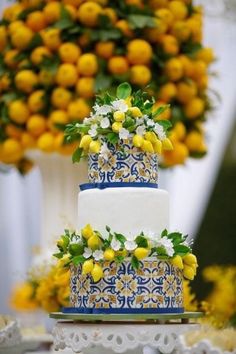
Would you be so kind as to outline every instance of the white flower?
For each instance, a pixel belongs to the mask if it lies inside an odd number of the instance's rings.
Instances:
[[[126,242],[125,240],[124,246],[125,244],[125,249],[128,251],[132,251],[137,248],[137,245],[135,241],[131,241],[127,240]]]
[[[114,109],[114,110],[124,112],[124,113],[128,111],[128,106],[125,101],[126,100],[121,99],[120,100],[116,100],[111,103]]]
[[[144,117],[139,117],[141,118],[136,118],[136,124],[137,126],[143,124],[144,122]]]
[[[91,137],[95,137],[97,135],[97,131],[98,125],[97,124],[93,124],[92,126],[91,124],[90,131],[89,129],[88,133]]]
[[[108,148],[107,143],[106,145],[105,141],[101,147],[100,151],[100,155],[103,159],[107,161],[109,159],[110,151]]]
[[[95,260],[95,261],[99,261],[99,260],[103,259],[103,251],[101,250],[97,250],[93,252],[93,256]]]
[[[155,126],[155,122],[151,119],[147,119],[146,124],[151,127]]]
[[[92,250],[89,248],[85,248],[84,251],[83,255],[86,259],[91,257],[92,255]]]
[[[110,123],[109,118],[106,117],[102,119],[100,123],[101,127],[101,128],[105,129],[109,127],[110,125]]]
[[[111,242],[111,247],[114,251],[118,251],[121,247],[121,245],[120,241],[116,240],[118,239],[113,238]]]
[[[88,117],[84,118],[83,122],[84,124],[88,124],[90,122],[90,118],[86,118]],[[77,127],[79,127],[81,123],[77,123],[76,126]]]
[[[112,107],[108,105],[105,105],[99,106],[97,103],[93,108],[97,115],[105,115],[111,112],[112,111]]]
[[[158,136],[160,140],[164,140],[166,137],[166,135],[163,128],[160,124],[156,123],[155,124],[154,131]]]
[[[138,126],[136,130],[136,134],[141,135],[139,136],[143,136],[145,134],[146,130],[144,126],[142,125],[140,126]]]
[[[172,257],[174,254],[174,250],[172,241],[165,236],[161,238],[157,241],[157,247],[164,247],[168,256]]]
[[[128,130],[124,128],[121,128],[119,132],[119,137],[120,139],[124,139],[124,140],[129,138],[130,134]]]

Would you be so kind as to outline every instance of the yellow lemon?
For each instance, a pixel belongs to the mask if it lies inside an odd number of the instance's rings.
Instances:
[[[34,34],[34,32],[29,28],[25,26],[20,26],[11,36],[11,41],[14,47],[20,50],[25,50],[29,45],[33,38]]]
[[[36,146],[36,142],[35,138],[31,134],[27,132],[23,132],[20,140],[23,147],[23,148],[27,149],[34,148]]]
[[[149,141],[144,139],[143,142],[142,146],[141,147],[142,150],[149,153],[154,153],[154,149],[152,143]]]
[[[83,275],[91,273],[94,267],[94,264],[92,259],[88,259],[90,260],[87,260],[83,263],[82,268],[82,273]]]
[[[195,271],[194,270],[191,266],[185,265],[184,264],[183,274],[185,278],[189,280],[193,280],[195,275]]]
[[[164,150],[173,150],[173,146],[171,140],[169,138],[165,138],[162,142],[162,146]]]
[[[36,65],[40,64],[44,59],[44,58],[52,56],[50,51],[47,47],[41,46],[40,46],[36,48],[32,51],[30,58],[32,62]]]
[[[179,53],[179,44],[176,38],[173,36],[169,34],[166,34],[162,36],[160,40],[160,43],[162,47],[164,52],[167,54],[175,56],[176,55]]]
[[[161,36],[166,33],[167,29],[168,31],[168,26],[165,22],[165,21],[159,18],[154,18],[155,26],[156,27],[148,28],[144,31],[145,35],[149,41],[149,42],[153,43],[157,43],[159,40],[160,36]]]
[[[128,72],[129,68],[128,62],[126,58],[122,56],[114,56],[110,58],[108,62],[108,68],[111,73],[116,75],[120,75],[124,74]]]
[[[141,117],[142,115],[142,113],[138,107],[131,107],[130,106],[129,111],[133,117],[138,118],[136,117]]]
[[[98,235],[96,234],[92,235],[88,240],[87,242],[89,249],[90,247],[93,251],[94,250],[98,249],[101,243],[101,241]]]
[[[89,238],[94,235],[94,232],[90,224],[87,224],[81,231],[82,236],[86,239],[90,239]]]
[[[189,58],[185,55],[180,55],[178,58],[182,64],[184,76],[188,77],[192,77],[194,69],[194,62]]]
[[[11,36],[15,31],[17,31],[20,26],[24,26],[24,22],[20,20],[18,20],[11,22],[8,26],[8,30]]]
[[[116,122],[123,122],[125,119],[125,113],[121,111],[116,111],[115,113],[114,111],[113,117]]]
[[[112,128],[113,132],[119,133],[119,132],[122,127],[122,123],[120,122],[115,122],[112,124]]]
[[[131,41],[130,41],[127,46],[127,57],[129,62],[134,65],[141,65],[149,63],[151,59],[153,54],[152,50],[152,46],[146,41],[142,39],[135,39]]]
[[[37,90],[30,95],[28,99],[28,106],[31,112],[35,113],[38,112],[43,109],[45,104],[44,102],[44,98],[45,92],[42,90]]]
[[[90,135],[84,135],[81,140],[80,143],[79,147],[83,148],[84,150],[88,150],[91,142],[92,142],[92,139]]]
[[[195,119],[203,113],[205,108],[205,104],[203,100],[201,98],[197,97],[194,98],[188,102],[184,108],[184,111],[187,118],[191,119]]]
[[[150,250],[146,248],[141,247],[137,247],[134,251],[134,256],[139,260],[143,260],[141,259],[147,258],[148,255]]]
[[[214,52],[212,48],[208,48],[207,47],[200,49],[197,53],[196,55],[197,59],[204,61],[207,65],[211,63],[215,60]]]
[[[55,80],[55,75],[51,72],[45,69],[41,69],[39,72],[39,83],[44,86],[49,86],[53,84]]]
[[[166,106],[164,111],[153,119],[156,121],[161,120],[169,120],[171,117],[171,108]],[[165,102],[158,100],[154,105],[152,111],[153,113],[159,108],[165,105]]]
[[[174,145],[174,149],[171,151],[166,151],[163,153],[164,159],[164,164],[169,167],[180,164],[184,164],[184,163],[189,155],[189,152],[185,144],[178,142],[177,141]]]
[[[2,149],[1,153],[3,157],[3,161],[4,160],[8,163],[13,163],[21,159],[23,155],[23,148],[21,144],[18,140],[11,138],[9,138],[5,140],[2,145]]]
[[[197,89],[196,85],[193,81],[189,81],[187,82],[181,82],[177,84],[177,97],[178,101],[185,104],[195,97],[197,93]]]
[[[67,112],[63,110],[53,110],[49,116],[49,119],[51,123],[56,124],[67,124],[69,120]]]
[[[64,63],[59,66],[56,76],[56,79],[57,83],[63,87],[70,87],[75,85],[77,81],[78,77],[78,74],[76,68],[73,64],[68,63]]]
[[[81,50],[79,46],[75,44],[70,42],[66,42],[61,45],[59,49],[59,55],[62,61],[66,63],[72,63],[70,64],[76,63],[78,59],[81,54]]]
[[[66,109],[71,101],[72,97],[72,95],[70,91],[62,87],[58,87],[54,89],[51,96],[51,101],[54,107],[61,109]]]
[[[183,42],[187,41],[189,39],[191,32],[186,22],[187,21],[178,21],[176,22],[175,22],[171,30],[171,32],[175,38],[177,38],[178,41]]]
[[[143,145],[143,141],[144,141],[143,137],[139,135],[134,135],[133,140],[133,142],[134,146],[139,148]]]
[[[4,26],[0,26],[0,49],[2,52],[5,47],[7,42],[7,34],[6,27]]]
[[[26,126],[28,131],[34,136],[36,137],[40,135],[45,131],[47,127],[47,123],[45,117],[41,116],[43,115],[36,114],[34,115],[33,115],[28,119],[27,124]]]
[[[45,132],[38,138],[37,143],[38,148],[44,152],[49,152],[47,153],[54,151],[54,138],[53,134],[49,132]]]
[[[154,151],[155,153],[160,154],[162,153],[162,143],[158,138],[153,145]]]
[[[185,125],[181,122],[180,121],[176,123],[172,131],[174,131],[178,140],[183,140],[185,138],[186,134],[186,129]]]
[[[105,260],[109,261],[113,261],[115,257],[115,253],[113,249],[106,249],[104,252],[103,256]]]
[[[167,8],[162,8],[160,9],[159,9],[155,11],[155,15],[156,17],[161,19],[166,23],[168,27],[171,26],[174,20],[174,17],[171,11]]]
[[[70,120],[78,120],[82,121],[85,117],[89,116],[91,109],[89,105],[87,103],[83,98],[79,98],[74,101],[71,102],[68,106],[68,113]]]
[[[47,4],[46,5],[43,10],[46,22],[49,24],[53,23],[59,20],[60,18],[61,10],[61,6],[60,2],[54,1],[55,2],[50,2]]]
[[[183,262],[188,265],[197,264],[197,260],[196,256],[191,253],[187,254],[187,255],[183,257]]]
[[[103,270],[101,266],[97,264],[95,264],[93,270],[91,272],[92,277],[94,282],[98,282],[103,276]]]
[[[87,53],[80,56],[77,63],[79,75],[80,74],[84,76],[92,76],[96,74],[98,70],[98,64],[96,55],[95,55],[92,53]]]
[[[19,124],[22,124],[26,122],[29,117],[30,113],[27,105],[21,100],[15,100],[17,101],[12,101],[9,106],[8,110],[10,118],[15,122]]]
[[[107,42],[100,42],[96,43],[95,48],[95,53],[100,57],[105,58],[103,59],[108,59],[112,56],[114,52],[115,46],[114,42],[110,41],[105,41]]]
[[[17,126],[13,124],[7,124],[5,130],[6,133],[8,137],[14,138],[18,140],[19,139],[21,138],[23,131],[22,129]]]
[[[184,267],[182,257],[178,255],[177,255],[171,259],[171,264],[176,267],[180,269],[183,269]]]
[[[171,101],[175,97],[177,93],[177,89],[175,84],[173,83],[168,83],[161,86],[159,93],[159,97],[162,101],[167,103]]]
[[[171,81],[178,81],[183,75],[183,67],[181,61],[177,58],[172,58],[167,61],[165,67],[165,71],[168,77]]]
[[[128,21],[121,19],[123,20],[118,20],[115,25],[122,33],[124,35],[127,37],[133,37],[134,33],[131,28],[128,22]]]
[[[117,22],[117,15],[114,9],[110,8],[111,7],[107,7],[103,9],[102,14],[103,15],[108,17],[110,21],[113,25]]]
[[[178,20],[182,20],[186,18],[188,14],[188,10],[186,6],[182,1],[174,0],[169,3],[169,9],[172,13],[175,19]]]
[[[145,135],[145,139],[149,141],[154,144],[157,140],[157,137],[155,133],[153,132],[146,132]]]
[[[77,15],[79,20],[82,24],[86,26],[93,27],[97,25],[99,16],[100,15],[102,14],[102,7],[98,4],[92,1],[86,1],[88,2],[84,3],[79,7]]]
[[[18,89],[24,92],[28,93],[32,92],[34,88],[38,83],[38,76],[31,70],[22,70],[18,72],[15,77],[15,83]]]
[[[90,153],[94,153],[98,154],[100,151],[101,147],[101,143],[97,140],[96,141],[92,141],[89,146],[89,151]]]
[[[83,77],[79,79],[76,86],[76,90],[80,97],[86,98],[87,99],[92,98],[95,94],[95,79],[91,77]]]
[[[198,152],[205,151],[206,149],[203,136],[200,132],[196,131],[192,131],[186,135],[185,143],[188,148],[191,152]]]
[[[40,32],[43,40],[44,45],[49,49],[53,51],[58,50],[61,44],[60,29],[54,28],[49,28]]]
[[[147,85],[150,81],[152,77],[150,69],[147,66],[143,65],[135,65],[131,67],[130,72],[130,80],[132,84],[137,84],[135,85],[143,86]]]
[[[46,21],[45,14],[41,11],[34,11],[28,14],[26,21],[27,28],[28,27],[35,32],[38,32],[45,28],[47,24],[46,25]]]

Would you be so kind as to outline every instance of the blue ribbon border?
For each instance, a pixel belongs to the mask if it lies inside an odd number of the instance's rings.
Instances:
[[[132,187],[145,188],[153,188],[157,189],[158,188],[158,184],[154,183],[140,182],[106,182],[104,183],[89,183],[81,184],[80,186],[80,190],[83,191],[93,189],[99,189],[116,188]]]
[[[184,313],[184,309],[183,307],[179,308],[143,308],[139,309],[125,308],[107,308],[109,309],[101,308],[94,308],[74,307],[66,307],[62,308],[62,313],[77,314],[159,314],[169,314],[167,313],[173,314],[177,314]]]

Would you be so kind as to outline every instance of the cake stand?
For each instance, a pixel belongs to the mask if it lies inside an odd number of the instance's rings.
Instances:
[[[164,354],[170,354],[175,350],[178,354],[178,337],[188,331],[198,329],[199,325],[189,320],[196,319],[204,315],[200,312],[186,312],[182,314],[113,314],[109,315],[99,314],[73,314],[51,313],[50,317],[58,320],[53,330],[54,346],[55,350],[61,350],[69,347],[74,353],[93,354],[109,354],[113,353],[140,354],[155,354],[160,352]]]

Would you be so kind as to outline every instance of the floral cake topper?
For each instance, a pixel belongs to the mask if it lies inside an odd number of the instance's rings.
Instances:
[[[89,117],[85,118],[82,123],[74,122],[68,125],[65,131],[67,144],[79,139],[79,146],[73,154],[73,161],[77,162],[88,153],[93,153],[100,154],[106,159],[109,144],[116,145],[121,151],[124,141],[130,141],[134,147],[148,153],[161,154],[162,150],[172,150],[172,144],[168,137],[168,129],[172,126],[169,121],[160,119],[161,115],[169,105],[160,106],[155,110],[155,99],[141,90],[132,93],[132,87],[127,83],[122,83],[117,87],[116,96],[112,96],[110,93],[106,93],[102,96],[98,96]]]

